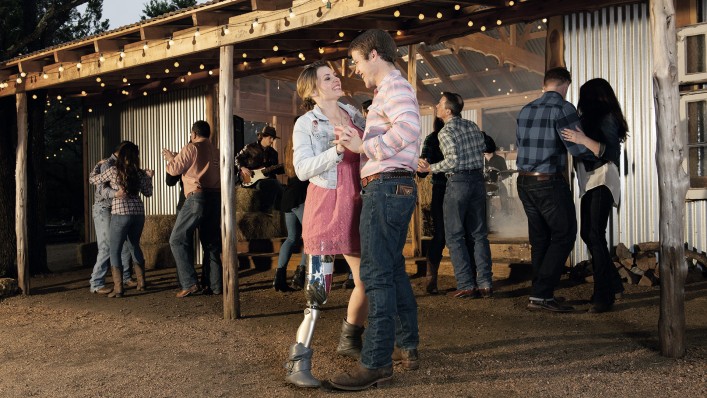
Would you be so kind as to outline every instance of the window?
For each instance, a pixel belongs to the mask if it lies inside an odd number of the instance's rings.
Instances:
[[[706,47],[707,39],[707,24],[698,24],[683,28],[678,31],[678,75],[680,84],[687,84],[698,83],[707,81],[707,51]]]
[[[707,187],[707,91],[696,92],[688,93],[681,96],[681,118],[683,129],[687,135],[687,150],[686,170],[689,174],[691,191],[688,195],[688,199],[707,199],[707,192],[703,189]]]

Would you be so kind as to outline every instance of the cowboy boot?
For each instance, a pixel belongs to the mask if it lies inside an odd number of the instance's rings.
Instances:
[[[290,354],[288,362],[284,363],[287,370],[286,381],[300,387],[310,387],[319,388],[322,383],[311,374],[311,359],[313,351],[300,343],[296,343],[290,347]]]
[[[356,359],[360,358],[362,346],[362,335],[365,329],[363,326],[354,325],[349,323],[344,319],[342,324],[340,340],[337,348],[337,352],[339,355],[346,356]]]
[[[111,271],[114,285],[113,290],[108,296],[110,298],[121,298],[123,295],[122,272],[122,269],[117,267],[111,267]]]
[[[364,367],[359,363],[346,371],[337,374],[328,381],[334,388],[349,391],[356,391],[363,390],[375,385],[379,387],[387,386],[392,382],[393,372],[392,364],[386,367],[375,369],[369,369]]]
[[[139,264],[135,263],[134,265],[134,269],[136,276],[137,281],[137,285],[136,290],[140,291],[144,291],[146,288],[146,284],[145,273],[144,264]]]
[[[430,294],[437,294],[439,293],[437,285],[439,264],[434,264],[428,261],[427,268],[427,278],[426,291]]]
[[[287,269],[284,267],[280,268],[277,268],[273,284],[274,289],[279,292],[288,292],[294,290],[288,286],[287,281],[287,274],[286,276]]]

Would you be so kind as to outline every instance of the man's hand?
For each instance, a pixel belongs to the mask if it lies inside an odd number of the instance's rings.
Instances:
[[[148,177],[153,177],[154,175],[154,170],[150,169],[145,169],[145,172]]]
[[[115,196],[117,198],[123,198],[127,195],[126,191],[122,188],[120,188],[120,189],[116,191]]]
[[[337,144],[337,153],[338,151],[338,145],[342,145],[346,148],[355,153],[363,153],[363,147],[362,149],[363,142],[357,131],[353,128],[349,126],[336,126],[335,129],[335,133],[338,137],[338,139],[333,141],[334,144]]]
[[[241,169],[240,171],[243,176],[252,177],[253,173],[251,170],[245,167],[241,167]]]
[[[429,163],[426,159],[422,158],[421,157],[418,161],[418,166],[417,171],[422,173],[426,173],[431,171],[431,168]]]
[[[163,148],[162,151],[162,155],[165,161],[169,162],[168,163],[172,161],[177,154],[177,153],[171,151],[166,148]]]

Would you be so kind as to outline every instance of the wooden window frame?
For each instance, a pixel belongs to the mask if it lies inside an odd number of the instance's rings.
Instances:
[[[703,176],[694,176],[690,174],[690,148],[702,147],[707,148],[707,141],[703,143],[693,143],[689,142],[688,125],[688,104],[693,102],[702,101],[707,101],[707,90],[691,92],[681,94],[680,103],[680,117],[681,129],[686,137],[686,157],[683,166],[690,179],[690,189],[688,190],[687,197],[688,200],[707,200],[707,175]]]

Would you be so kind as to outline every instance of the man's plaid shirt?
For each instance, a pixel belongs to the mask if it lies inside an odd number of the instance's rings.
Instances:
[[[448,120],[438,134],[440,143],[440,148],[445,158],[441,161],[431,165],[431,171],[434,173],[442,172],[447,173],[458,172],[464,170],[469,170],[482,169],[484,164],[483,151],[485,147],[484,139],[483,135],[477,125],[473,122],[462,118],[457,115]]]
[[[560,173],[565,171],[567,167],[567,152],[577,157],[591,157],[595,156],[584,146],[563,140],[560,133],[564,128],[576,128],[579,124],[579,119],[575,107],[564,99],[558,92],[548,91],[540,98],[526,105],[519,113],[517,128],[517,170],[524,171],[546,173]]]

